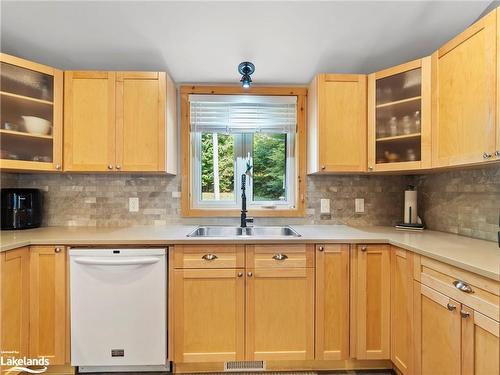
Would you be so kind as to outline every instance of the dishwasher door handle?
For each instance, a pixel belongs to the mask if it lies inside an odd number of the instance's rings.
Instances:
[[[152,257],[132,257],[116,259],[105,259],[98,257],[93,258],[89,257],[85,258],[78,258],[74,259],[75,262],[80,264],[89,265],[111,266],[134,265],[148,265],[156,263],[160,261],[160,258]]]

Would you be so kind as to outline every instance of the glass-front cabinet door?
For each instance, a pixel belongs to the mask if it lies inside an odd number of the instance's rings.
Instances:
[[[431,136],[430,132],[431,120],[430,108],[431,104],[431,69],[430,56],[368,75],[368,171],[390,171],[420,169],[431,168]]]
[[[0,54],[0,166],[2,170],[33,170],[56,171],[62,169],[62,102],[63,76],[60,70],[5,54]]]

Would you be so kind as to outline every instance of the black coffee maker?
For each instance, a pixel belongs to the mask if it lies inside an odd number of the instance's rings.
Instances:
[[[1,189],[1,203],[0,207],[1,215],[1,229],[22,229],[35,228],[41,226],[42,216],[42,195],[40,190],[36,189],[12,188]]]

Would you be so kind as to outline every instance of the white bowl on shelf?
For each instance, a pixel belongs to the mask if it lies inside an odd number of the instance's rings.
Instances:
[[[32,134],[41,135],[46,135],[50,134],[51,128],[51,122],[45,119],[39,117],[33,116],[21,116],[24,121],[24,126],[27,132]]]

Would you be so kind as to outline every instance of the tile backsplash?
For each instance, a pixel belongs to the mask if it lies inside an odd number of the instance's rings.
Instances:
[[[346,224],[358,226],[373,225],[393,225],[401,220],[403,207],[403,191],[408,184],[415,184],[419,192],[419,213],[429,229],[444,231],[494,241],[497,235],[500,206],[500,165],[475,169],[448,171],[416,176],[376,175],[337,175],[309,176],[307,183],[307,203],[306,216],[302,218],[256,218],[256,224]],[[17,174],[1,173],[1,187],[34,187],[44,190],[44,226],[108,226],[161,225],[171,223],[200,224],[238,224],[238,218],[181,218],[180,213],[180,176],[120,174]],[[320,198],[330,198],[331,211],[329,215],[320,214]],[[139,212],[128,212],[128,197],[139,197]],[[365,198],[365,213],[354,213],[354,198]]]

